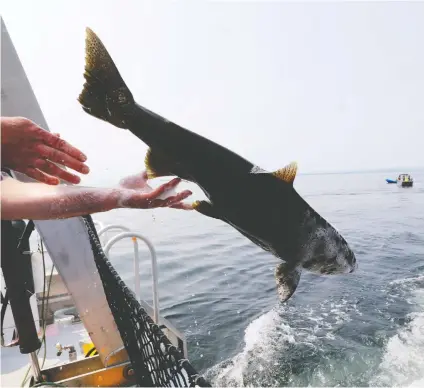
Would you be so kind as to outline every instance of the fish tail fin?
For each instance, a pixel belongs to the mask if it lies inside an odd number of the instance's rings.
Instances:
[[[84,111],[93,116],[121,128],[127,128],[126,120],[135,104],[132,94],[122,78],[117,68],[102,42],[90,28],[86,28],[85,53],[86,51],[84,77],[86,81],[80,94],[78,100],[82,106]]]

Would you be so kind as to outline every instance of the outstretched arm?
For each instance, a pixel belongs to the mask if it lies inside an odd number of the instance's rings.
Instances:
[[[9,220],[20,219],[26,219],[41,220],[67,218],[107,211],[119,208],[132,208],[145,209],[161,207],[185,208],[185,206],[180,202],[192,194],[188,189],[178,194],[163,198],[166,194],[178,185],[181,179],[174,179],[152,190],[143,178],[145,174],[141,174],[140,182],[137,186],[125,185],[125,181],[117,188],[98,188],[71,186],[51,186],[40,183],[23,183],[11,178],[5,178],[0,182],[1,198],[1,218]]]

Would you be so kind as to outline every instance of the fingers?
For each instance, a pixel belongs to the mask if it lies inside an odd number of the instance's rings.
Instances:
[[[76,184],[80,183],[81,179],[77,176],[61,168],[52,162],[48,160],[43,159],[39,159],[35,161],[34,166],[39,170],[47,173],[53,176],[61,179],[70,183]]]
[[[170,181],[162,185],[155,189],[151,192],[147,194],[146,193],[146,198],[151,199],[155,199],[165,193],[165,192],[170,190],[174,188],[181,182],[181,178],[175,178]]]
[[[171,208],[183,210],[194,210],[193,205],[191,204],[179,203],[177,203],[170,206],[169,207]]]
[[[33,168],[29,168],[21,172],[25,173],[28,176],[40,182],[45,183],[49,185],[58,185],[60,182],[58,178],[53,176],[48,175],[37,169]]]
[[[120,207],[127,208],[150,209],[155,208],[168,207],[177,204],[192,194],[191,190],[186,190],[178,194],[165,199],[152,198],[148,198],[146,194],[139,193],[135,191],[123,189],[122,193],[123,195],[121,201]]]
[[[193,194],[190,190],[186,190],[174,196],[172,196],[164,200],[162,199],[154,199],[150,202],[149,206],[150,208],[163,207],[169,207],[173,205],[175,205],[182,201],[191,195]]]
[[[87,158],[85,154],[75,147],[74,147],[64,140],[60,138],[60,135],[50,133],[46,131],[42,130],[43,132],[42,139],[44,143],[52,148],[62,152],[82,162],[86,162]]]
[[[64,140],[59,137],[61,136],[57,133],[51,133],[43,129],[34,123],[32,123],[33,127],[31,128],[35,138],[39,139],[45,144],[57,150],[61,151],[78,160],[82,162],[86,162],[87,158],[85,154],[75,147],[74,147]]]
[[[49,147],[44,144],[41,144],[37,146],[38,156],[63,165],[70,168],[83,174],[88,174],[89,170],[88,166],[77,159],[63,152],[53,148]]]
[[[145,195],[150,199],[149,208],[166,207],[170,207],[178,209],[187,210],[191,210],[193,209],[192,205],[180,203],[193,193],[189,190],[185,190],[182,192],[164,199],[159,199],[158,197],[175,188],[182,180],[178,178],[176,178],[166,183],[154,190],[150,193]]]
[[[164,206],[168,207],[176,204],[180,202],[189,197],[193,193],[189,190],[184,190],[184,191],[174,196],[170,197],[165,200],[165,204]]]
[[[120,207],[147,209],[166,207],[173,207],[179,209],[192,210],[192,205],[182,204],[181,202],[193,193],[189,190],[185,190],[179,193],[163,199],[159,198],[167,192],[175,188],[181,181],[181,179],[176,178],[162,185],[148,193],[144,193],[132,189],[136,186],[132,180],[133,179],[144,179],[144,172],[140,174],[132,177],[125,178],[121,183],[125,194],[121,200]]]

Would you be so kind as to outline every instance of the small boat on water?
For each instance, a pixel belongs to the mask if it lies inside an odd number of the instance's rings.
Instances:
[[[397,179],[397,185],[401,187],[412,187],[413,185],[413,178],[409,175],[411,174],[400,174]]]
[[[397,182],[397,180],[390,179],[386,179],[386,182],[390,184],[396,184]]]

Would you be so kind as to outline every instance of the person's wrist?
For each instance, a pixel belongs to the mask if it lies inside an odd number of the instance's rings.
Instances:
[[[95,194],[97,197],[100,204],[101,211],[103,212],[125,207],[123,201],[122,196],[122,190],[118,189],[113,189],[107,190],[101,189],[101,191]]]
[[[128,206],[128,202],[134,190],[122,188],[112,189],[111,197],[114,204],[115,208],[127,208]]]

